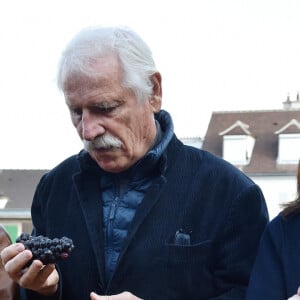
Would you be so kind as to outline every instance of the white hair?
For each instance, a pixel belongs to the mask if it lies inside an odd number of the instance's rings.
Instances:
[[[157,72],[150,48],[141,38],[137,33],[126,27],[89,27],[79,32],[70,42],[63,53],[59,64],[57,81],[59,89],[64,91],[65,84],[72,74],[76,73],[83,74],[91,79],[97,79],[97,73],[92,67],[97,59],[109,53],[115,53],[119,59],[124,73],[123,81],[122,83],[123,87],[131,89],[139,100],[147,98],[151,95],[153,86],[151,79],[152,75]]]

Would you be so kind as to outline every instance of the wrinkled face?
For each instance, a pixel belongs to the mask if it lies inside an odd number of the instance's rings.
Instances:
[[[73,74],[68,77],[64,87],[64,91],[66,102],[70,111],[72,122],[76,128],[78,133],[84,144],[86,149],[101,168],[109,172],[117,173],[127,169],[144,156],[151,146],[154,141],[156,133],[156,128],[154,118],[154,112],[159,112],[161,105],[161,83],[159,73],[153,75],[152,81],[154,85],[153,94],[150,98],[143,101],[139,101],[131,90],[125,88],[121,86],[123,73],[116,55],[110,54],[98,59],[96,64],[92,67],[97,71],[97,80],[92,80],[83,75]]]

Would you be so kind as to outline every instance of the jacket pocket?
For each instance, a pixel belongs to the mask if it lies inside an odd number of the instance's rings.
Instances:
[[[161,271],[159,276],[161,281],[165,283],[165,294],[166,299],[208,299],[212,292],[212,275],[211,270],[212,242],[209,240],[190,245],[184,245],[167,244],[162,248],[161,255],[158,260],[159,268]],[[201,297],[196,295],[201,294]]]

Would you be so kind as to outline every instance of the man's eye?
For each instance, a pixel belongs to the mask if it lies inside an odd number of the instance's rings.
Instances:
[[[71,109],[70,111],[72,116],[76,117],[80,117],[82,115],[82,111],[79,109]]]
[[[107,107],[103,108],[104,113],[105,112],[108,113],[114,110],[116,108],[112,106],[111,107]]]
[[[104,105],[106,106],[100,105],[102,106],[97,106],[93,107],[93,109],[95,113],[106,114],[111,112],[117,107],[115,106],[110,106]]]

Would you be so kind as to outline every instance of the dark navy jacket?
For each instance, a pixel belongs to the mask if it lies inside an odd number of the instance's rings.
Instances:
[[[261,190],[245,175],[227,162],[207,152],[182,144],[174,134],[161,158],[164,168],[157,168],[157,174],[136,212],[110,282],[105,282],[104,257],[103,251],[104,241],[102,226],[101,171],[85,152],[68,159],[44,176],[37,187],[32,207],[32,218],[37,233],[53,237],[67,236],[73,239],[75,248],[69,259],[58,264],[58,268],[61,275],[59,296],[44,297],[28,291],[28,299],[88,300],[90,292],[94,291],[101,295],[106,294],[110,295],[128,291],[145,300],[189,299],[241,300],[245,298],[245,292],[260,237],[268,221],[267,209]],[[176,232],[181,232],[184,238],[175,240]]]
[[[300,226],[300,215],[293,215],[283,218],[280,214],[270,222],[262,238],[260,245],[258,254],[252,274],[248,292],[247,295],[247,300],[266,300],[270,299],[275,300],[285,300],[296,294],[300,283],[300,240],[299,236]]]

